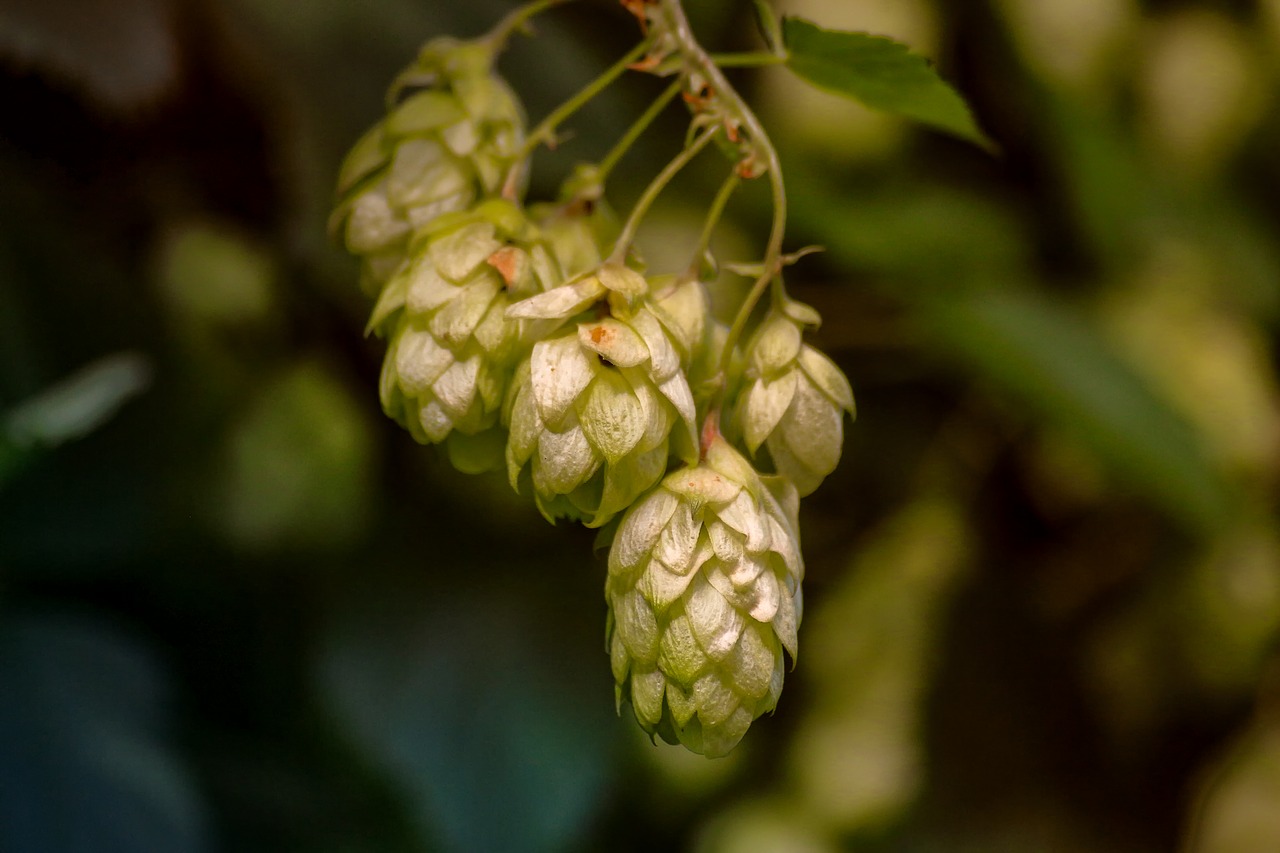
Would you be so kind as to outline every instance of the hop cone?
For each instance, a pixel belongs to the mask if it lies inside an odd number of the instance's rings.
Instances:
[[[337,189],[339,200],[331,220],[331,229],[342,234],[347,249],[363,259],[362,285],[372,296],[405,260],[412,233],[442,214],[466,209],[478,199],[499,193],[517,161],[523,140],[523,113],[514,93],[493,71],[494,49],[486,43],[436,39],[425,45],[414,65],[402,74],[392,92],[409,85],[426,87],[406,97],[356,143],[342,166]]]
[[[519,323],[505,318],[508,306],[518,299],[558,285],[565,276],[553,250],[517,206],[495,198],[470,211],[443,216],[427,227],[405,265],[386,285],[369,325],[390,338],[379,387],[384,410],[424,443],[445,443],[455,465],[466,472],[489,470],[502,465],[505,436],[498,423],[507,385],[520,353]],[[588,256],[588,247],[576,251]]]
[[[791,480],[801,496],[812,493],[837,466],[842,452],[844,412],[854,413],[854,402],[851,387],[840,369],[824,354],[802,342],[801,322],[786,313],[775,310],[768,315],[747,346],[746,384],[738,399],[734,422],[749,452],[755,455],[764,444],[777,473]]]
[[[563,286],[511,306],[506,316],[561,327],[539,340],[520,367],[506,403],[505,416],[509,431],[506,459],[513,488],[530,485],[539,508],[548,519],[571,517],[599,527],[661,479],[673,449],[687,460],[696,456],[695,405],[682,364],[692,342],[691,331],[702,331],[704,304],[670,293],[665,304],[654,298],[649,284],[639,272],[615,265],[606,265]],[[575,323],[563,324],[566,319],[590,310]]]
[[[793,489],[781,503],[741,455],[716,436],[700,465],[675,471],[626,513],[615,535],[610,553],[606,591],[609,613],[608,643],[619,699],[629,699],[639,722],[648,732],[713,758],[725,754],[739,742],[754,719],[775,707],[783,685],[784,649],[795,660],[802,603],[800,584],[803,574],[795,517],[796,501]]]

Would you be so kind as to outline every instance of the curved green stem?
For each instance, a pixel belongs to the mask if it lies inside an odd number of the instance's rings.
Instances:
[[[603,184],[612,170],[637,140],[679,93],[683,83],[678,80],[671,83],[668,87],[631,126],[627,131],[600,161],[597,167],[598,181]]]
[[[537,147],[545,142],[549,143],[553,141],[555,132],[560,123],[577,111],[619,77],[632,65],[649,51],[650,41],[646,38],[581,90],[563,103],[545,118],[531,131],[518,159],[522,160],[532,154]]]
[[[688,72],[695,71],[706,81],[714,95],[733,119],[740,123],[752,145],[753,155],[760,159],[769,176],[773,198],[773,221],[763,264],[763,271],[740,308],[730,329],[720,361],[720,374],[724,373],[730,364],[732,353],[755,306],[770,283],[779,274],[782,263],[782,244],[786,221],[786,196],[777,152],[758,118],[728,81],[714,60],[701,46],[692,31],[679,0],[660,0],[667,25],[667,36],[673,40]]]
[[[721,68],[755,68],[783,64],[787,62],[787,56],[761,51],[724,54],[711,54],[710,59]]]
[[[512,34],[524,27],[531,18],[552,7],[566,3],[571,0],[534,0],[509,13],[494,26],[484,38],[489,41],[496,51],[501,50]]]
[[[623,263],[632,246],[641,221],[660,193],[670,182],[711,140],[714,136],[722,131],[722,127],[714,126],[706,129],[674,158],[667,165],[652,181],[637,201],[622,230],[606,263]]]
[[[693,275],[700,269],[702,261],[708,250],[713,233],[721,218],[728,201],[740,183],[741,177],[735,169],[723,183],[713,201],[705,221],[704,226],[690,264],[690,271]]]

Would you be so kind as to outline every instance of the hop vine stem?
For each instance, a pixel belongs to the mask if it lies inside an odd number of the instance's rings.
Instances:
[[[582,89],[555,109],[548,115],[530,132],[519,159],[527,158],[540,145],[544,143],[550,144],[554,142],[554,134],[560,123],[575,113],[624,73],[650,49],[650,39],[644,39],[631,50]]]
[[[729,82],[714,58],[704,50],[692,31],[680,0],[659,0],[659,10],[665,21],[665,29],[683,63],[685,74],[695,72],[705,79],[721,104],[745,130],[770,179],[773,207],[772,223],[761,273],[737,312],[725,342],[718,369],[722,395],[725,378],[735,348],[755,307],[771,282],[775,282],[781,297],[782,246],[786,223],[786,193],[777,152],[759,119]],[[759,60],[753,58],[752,63],[770,64],[780,60],[771,57],[766,63],[763,54]],[[718,409],[721,402],[718,398],[712,410]]]
[[[573,1],[571,0],[535,0],[512,11],[501,20],[490,31],[486,37],[495,50],[501,50],[512,34],[526,26],[531,18],[549,9]]]
[[[641,222],[657,197],[676,175],[723,129],[717,125],[706,129],[676,156],[667,165],[653,180],[638,199],[621,232],[607,262],[622,264],[630,250]]]

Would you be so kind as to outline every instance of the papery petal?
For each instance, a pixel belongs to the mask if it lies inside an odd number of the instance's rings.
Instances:
[[[754,454],[778,424],[787,411],[796,392],[797,376],[795,371],[787,371],[771,382],[762,378],[755,380],[748,392],[744,402],[742,420],[743,439],[749,451]]]
[[[662,717],[663,701],[667,682],[663,673],[655,668],[645,671],[633,671],[631,679],[631,699],[637,718],[642,725],[655,726]]]
[[[677,682],[686,687],[691,687],[705,669],[707,660],[693,634],[689,621],[685,615],[681,614],[671,619],[663,631],[659,642],[658,665],[670,680]]]
[[[507,310],[507,318],[512,319],[564,319],[580,312],[598,300],[606,291],[595,276],[586,276],[573,282],[533,296],[515,303]]]
[[[419,422],[430,441],[434,443],[438,443],[444,440],[453,428],[453,420],[440,404],[434,400],[430,400],[419,410]]]
[[[807,345],[802,348],[798,358],[800,366],[817,387],[834,403],[842,409],[855,413],[855,401],[849,381],[837,365],[824,354]]]
[[[457,296],[433,315],[430,321],[431,332],[443,343],[456,349],[470,337],[501,290],[500,284],[489,275],[473,280],[457,291]]]
[[[461,282],[468,277],[497,250],[503,246],[502,242],[496,238],[494,225],[489,222],[476,222],[461,227],[432,241],[427,251],[429,257],[439,271],[446,279],[456,282]]]
[[[733,681],[742,695],[757,698],[767,694],[772,680],[775,668],[779,669],[773,648],[762,637],[762,631],[771,630],[766,626],[757,626],[751,625],[744,630],[738,643],[725,662],[725,668],[731,675]]]
[[[456,361],[433,383],[432,388],[444,409],[454,418],[461,418],[471,406],[475,398],[480,365],[480,356],[474,355],[462,361]]]
[[[644,433],[646,425],[642,417],[642,407],[626,380],[615,371],[606,369],[598,372],[579,401],[579,421],[587,437],[608,462],[615,463],[634,449]]]
[[[534,346],[531,357],[531,381],[535,399],[544,422],[553,428],[558,428],[577,398],[587,387],[594,377],[594,372],[575,335],[568,335],[539,342]]]
[[[647,350],[646,356],[650,363],[649,373],[656,383],[661,383],[673,376],[681,367],[680,358],[662,326],[649,310],[640,310],[630,319],[630,326],[642,340]]]
[[[549,429],[542,431],[539,437],[534,476],[535,484],[540,491],[556,494],[567,494],[575,489],[594,473],[600,462],[579,425],[575,424],[561,433]]]
[[[757,375],[771,378],[788,367],[798,357],[802,344],[801,332],[797,325],[784,316],[777,314],[770,314],[763,322],[753,338],[750,350],[750,362]]]
[[[460,289],[456,284],[444,278],[428,256],[419,256],[408,268],[404,275],[406,282],[406,304],[409,311],[414,314],[422,314],[432,311],[449,302],[459,295]]]
[[[693,633],[703,651],[714,660],[722,660],[733,650],[743,630],[745,623],[742,616],[718,590],[704,580],[700,580],[692,589],[686,601],[686,612]]]
[[[673,571],[680,574],[686,574],[690,569],[692,560],[698,541],[702,523],[693,513],[690,504],[686,501],[681,501],[662,530],[654,546],[653,554]]]
[[[649,357],[649,351],[641,337],[628,325],[611,317],[604,317],[594,322],[579,324],[578,329],[579,341],[584,348],[595,352],[617,367],[632,367],[644,363]]]
[[[430,332],[409,326],[400,336],[395,344],[395,363],[400,385],[406,394],[417,395],[425,392],[430,385],[436,381],[455,360],[453,353],[439,344]]]
[[[793,598],[789,595],[783,594],[780,599],[778,608],[772,620],[774,630],[779,640],[790,656],[793,664],[797,658],[798,642],[798,616]]]
[[[613,599],[613,611],[616,622],[615,629],[633,658],[637,661],[646,664],[652,664],[658,656],[659,636],[659,628],[653,612],[650,606],[637,590]]]

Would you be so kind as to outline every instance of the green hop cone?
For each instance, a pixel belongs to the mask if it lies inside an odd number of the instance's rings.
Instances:
[[[373,296],[405,261],[412,234],[440,215],[466,209],[478,200],[500,193],[515,168],[523,146],[524,117],[516,96],[494,71],[495,52],[490,44],[441,38],[429,42],[392,88],[393,99],[408,86],[423,87],[400,101],[356,143],[341,167],[337,188],[338,202],[330,221],[331,231],[341,234],[348,250],[362,259],[362,287]]]
[[[445,443],[453,463],[463,471],[474,472],[502,467],[506,437],[498,421],[509,378],[522,353],[519,323],[505,317],[511,302],[553,287],[565,278],[553,248],[515,204],[494,198],[469,211],[445,215],[424,229],[408,261],[386,286],[374,310],[369,326],[390,339],[379,386],[383,409],[423,443]]]
[[[508,393],[504,416],[509,432],[506,460],[513,489],[531,487],[538,507],[549,520],[568,516],[594,527],[603,525],[661,479],[673,452],[688,461],[696,458],[695,406],[683,367],[704,325],[705,299],[687,297],[688,283],[646,280],[640,273],[620,265],[607,264],[562,286],[512,305],[506,316],[533,324],[540,338],[522,364]]]
[[[801,496],[811,494],[836,467],[841,456],[843,441],[843,420],[845,412],[854,413],[854,398],[847,378],[827,356],[802,342],[802,324],[817,319],[808,307],[792,302],[785,311],[771,310],[748,343],[743,388],[738,397],[733,424],[753,457],[763,444],[777,473],[792,480]]]
[[[609,607],[608,646],[620,701],[629,700],[644,730],[712,758],[724,755],[736,745],[756,718],[775,707],[783,686],[784,651],[795,661],[798,625],[801,618],[803,565],[798,542],[795,491],[782,478],[772,478],[783,498],[776,496],[741,454],[716,435],[699,465],[674,471],[626,513],[615,533],[609,555],[606,597]]]

